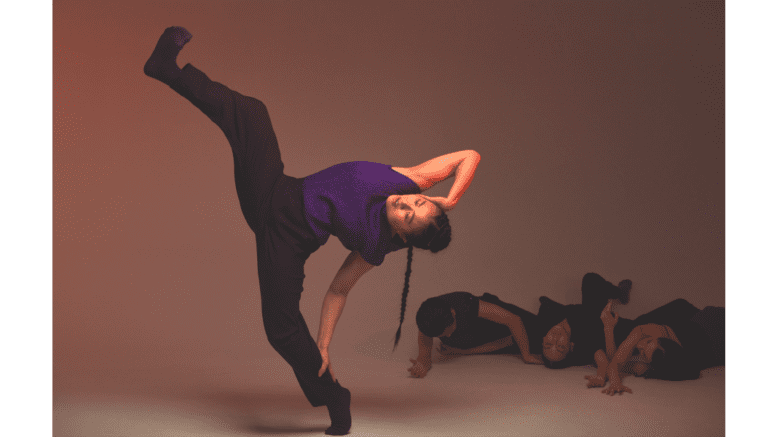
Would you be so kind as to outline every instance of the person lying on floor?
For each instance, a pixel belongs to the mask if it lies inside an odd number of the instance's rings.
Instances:
[[[416,321],[419,331],[418,341],[419,347],[418,358],[409,360],[414,364],[408,370],[413,377],[423,378],[431,368],[431,359],[434,337],[440,338],[439,350],[443,355],[496,353],[509,354],[520,354],[523,361],[528,364],[543,364],[540,358],[542,327],[536,315],[516,306],[502,301],[496,296],[485,292],[480,298],[462,290],[430,298],[423,302],[416,314]]]
[[[702,369],[722,365],[725,361],[725,307],[706,306],[702,311],[683,299],[677,299],[642,316],[638,317],[635,321],[637,325],[612,356],[599,349],[595,355],[597,375],[587,375],[588,387],[604,387],[609,379],[610,385],[601,392],[611,395],[633,391],[622,383],[621,373],[656,379],[673,380],[699,379]],[[602,319],[605,326],[616,326],[619,322],[618,314],[603,310]]]
[[[562,305],[545,296],[540,297],[541,304],[538,316],[545,328],[545,334],[542,340],[542,354],[544,366],[555,369],[593,364],[596,351],[606,348],[607,344],[616,345],[624,341],[634,326],[634,321],[624,318],[613,331],[605,331],[601,318],[602,310],[614,300],[624,304],[628,303],[632,284],[630,280],[622,280],[617,287],[596,273],[587,273],[582,279],[582,304]],[[616,352],[614,346],[610,346],[612,355]]]

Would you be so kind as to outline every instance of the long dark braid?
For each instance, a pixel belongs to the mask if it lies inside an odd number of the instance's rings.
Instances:
[[[412,260],[413,246],[409,246],[407,254],[407,265],[405,275],[405,281],[402,295],[401,304],[400,322],[399,327],[396,333],[395,338],[394,346],[393,350],[395,350],[401,335],[401,327],[404,320],[407,298],[409,291],[409,287],[411,271]]]
[[[436,253],[447,247],[451,240],[451,227],[448,218],[444,211],[435,217],[435,221],[430,225],[419,235],[407,235],[407,241],[409,244],[408,249],[407,266],[401,304],[400,323],[395,336],[394,349],[395,350],[401,335],[401,327],[404,320],[411,270],[413,246]]]

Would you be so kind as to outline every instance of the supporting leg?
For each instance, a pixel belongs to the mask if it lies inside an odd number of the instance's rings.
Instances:
[[[263,233],[263,238],[257,237],[260,285],[263,321],[269,342],[291,367],[308,401],[314,406],[326,405],[333,425],[325,432],[330,435],[346,435],[351,428],[350,402],[350,392],[333,379],[328,369],[320,378],[318,372],[322,363],[320,352],[299,310],[299,305],[304,277],[304,263],[308,255],[295,253],[295,249],[287,244],[272,231]]]

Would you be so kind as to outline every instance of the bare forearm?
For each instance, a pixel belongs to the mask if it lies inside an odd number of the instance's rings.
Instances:
[[[511,336],[503,338],[466,350],[467,354],[480,354],[487,353],[499,350],[509,346],[513,344],[513,340]]]
[[[523,356],[526,356],[530,354],[528,335],[527,335],[525,327],[521,319],[516,317],[516,319],[512,322],[508,326],[511,332],[512,336],[520,351]]]
[[[430,364],[431,360],[433,345],[433,338],[427,336],[420,332],[419,333],[418,343],[419,347],[419,352],[417,360],[425,364]]]
[[[602,350],[598,350],[595,354],[595,360],[597,367],[597,376],[602,379],[606,381],[607,376],[607,372],[609,364],[609,361],[605,354]]]
[[[337,322],[344,308],[347,296],[350,291],[361,276],[373,267],[365,261],[358,252],[353,251],[346,258],[343,264],[336,274],[323,300],[317,343],[318,347],[322,350],[326,349],[331,341]]]
[[[605,380],[606,382],[607,378],[607,371],[608,367],[606,366],[602,366],[597,368],[597,376]]]
[[[453,206],[457,203],[468,188],[473,180],[476,169],[480,160],[480,155],[474,151],[470,151],[467,157],[458,164],[455,171],[455,180],[449,192],[448,199]]]
[[[620,375],[620,371],[623,363],[611,362],[606,369],[606,377],[610,380],[611,384],[620,384],[621,382]]]
[[[624,342],[619,346],[611,359],[610,366],[617,365],[621,365],[631,357],[633,351],[640,339],[643,339],[642,327],[640,326],[634,328]]]
[[[606,356],[608,361],[612,360],[616,352],[614,337],[614,329],[611,327],[605,327],[604,332],[605,336],[606,350]]]
[[[320,349],[328,349],[330,343],[338,320],[345,306],[347,295],[330,292],[326,293],[322,306],[317,344]]]

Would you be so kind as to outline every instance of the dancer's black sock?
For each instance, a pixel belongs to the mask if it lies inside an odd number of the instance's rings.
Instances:
[[[154,50],[144,66],[144,73],[149,76],[165,83],[168,83],[179,76],[181,71],[176,63],[176,57],[185,44],[193,37],[184,27],[168,27],[160,37]]]
[[[350,391],[340,386],[338,395],[334,397],[327,404],[330,418],[332,425],[324,431],[326,435],[348,435],[351,425],[350,403],[351,397]]]

